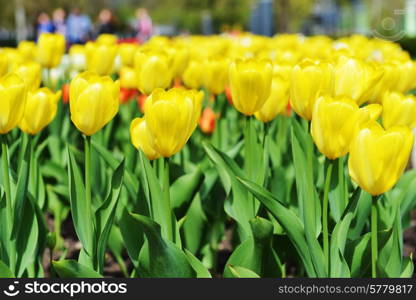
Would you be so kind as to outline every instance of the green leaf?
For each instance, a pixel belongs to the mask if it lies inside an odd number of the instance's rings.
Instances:
[[[30,151],[31,147],[30,142],[24,153],[23,158],[20,164],[20,168],[19,172],[17,185],[14,194],[12,191],[12,197],[14,197],[14,211],[12,235],[12,239],[16,239],[16,236],[20,229],[21,224],[22,226],[21,217],[23,212],[23,208],[27,199],[28,188],[30,159],[31,155]]]
[[[81,264],[74,260],[61,260],[59,261],[53,261],[52,263],[53,267],[60,278],[102,278],[102,276],[98,273],[88,267]]]
[[[251,270],[248,269],[240,266],[234,266],[230,265],[228,266],[234,278],[260,278],[260,276]]]
[[[141,277],[172,278],[193,278],[196,274],[188,260],[186,255],[177,245],[170,241],[162,238],[159,225],[147,217],[135,214],[131,214],[138,223],[146,235],[147,245],[140,250],[138,272]]]
[[[184,217],[190,205],[192,200],[196,194],[199,190],[204,180],[204,176],[198,167],[194,172],[184,175],[180,177],[170,186],[170,190],[172,210],[173,210],[177,219],[180,219]]]
[[[80,171],[73,155],[70,149],[67,149],[68,161],[69,194],[70,196],[71,213],[76,233],[82,244],[85,251],[88,256],[93,257],[93,253],[91,253],[93,246],[94,241],[90,239],[93,237],[94,226],[93,221],[87,214],[88,209],[86,207],[85,193],[85,189],[82,177]]]
[[[190,264],[196,273],[196,277],[199,278],[212,278],[211,274],[207,268],[203,265],[201,261],[196,258],[191,252],[185,249],[186,250],[184,250]]]
[[[345,157],[342,157],[333,162],[333,167],[331,179],[330,184],[330,188],[328,196],[330,207],[330,211],[332,216],[337,223],[340,219],[347,205],[348,201],[348,191],[344,165]]]
[[[137,269],[138,265],[138,261],[140,252],[144,242],[144,235],[142,230],[137,230],[137,223],[132,216],[128,212],[127,208],[124,208],[121,217],[118,222],[120,229],[121,234],[128,254],[133,264]]]
[[[319,275],[324,276],[325,271],[323,270],[324,266],[322,249],[319,254],[322,258],[321,264],[316,271],[312,260],[311,253],[313,250],[310,245],[306,242],[304,229],[302,224],[297,216],[292,211],[287,208],[277,199],[272,194],[262,187],[261,187],[256,184],[241,178],[237,178],[265,207],[277,220],[285,230],[289,238],[294,245],[303,263],[303,265],[309,277],[315,277]]]
[[[163,197],[161,186],[155,172],[146,156],[140,151],[140,159],[142,171],[141,182],[141,186],[149,191],[148,195],[145,191],[145,195],[147,199],[151,213],[152,219],[160,225],[162,229],[162,235],[165,237],[169,236],[167,230],[169,226],[173,226],[173,232],[176,233],[176,222],[174,216],[172,216],[173,221],[172,225],[168,224],[170,218],[166,214],[170,213],[173,214],[170,208],[164,206],[166,205],[165,201],[162,201]]]
[[[12,272],[9,268],[4,262],[0,260],[0,278],[15,278],[15,277]]]
[[[92,145],[93,147],[100,155],[104,160],[111,168],[116,169],[118,165],[119,167],[120,162],[115,158],[114,159],[114,154],[109,151],[104,147],[97,143],[93,141],[92,140]],[[132,197],[136,197],[139,185],[139,182],[135,175],[133,175],[130,171],[126,169],[125,172],[123,182]]]
[[[200,248],[203,241],[206,236],[207,217],[202,207],[200,194],[197,194],[195,198],[194,198],[186,215],[186,218],[182,227],[184,244],[185,244],[187,249],[189,249],[192,253],[196,253]]]
[[[238,166],[235,161],[222,152],[216,149],[211,144],[204,143],[203,145],[206,152],[218,171],[222,184],[228,196],[231,190],[232,192],[232,197],[228,197],[225,204],[225,209],[228,215],[229,215],[238,222],[242,241],[250,235],[251,229],[249,223],[250,220],[256,216],[253,213],[254,199],[249,199],[246,188],[236,179],[236,176],[245,177],[243,171]]]
[[[401,275],[399,276],[402,278],[412,278],[412,277],[414,274],[414,265],[412,257],[412,255],[409,256],[411,257],[407,257],[403,259]]]
[[[96,219],[96,229],[98,243],[97,250],[97,254],[99,265],[99,270],[103,270],[105,256],[105,252],[110,231],[115,217],[116,209],[120,195],[121,191],[122,182],[124,173],[125,162],[124,159],[116,169],[113,174],[111,182],[111,189],[109,194],[107,198],[97,210],[95,215]]]
[[[258,217],[250,221],[252,231],[252,235],[250,236],[236,248],[227,262],[227,265],[224,272],[224,277],[233,277],[233,274],[228,266],[237,265],[249,269],[263,277],[269,277],[271,278],[282,277],[282,273],[280,271],[282,268],[280,261],[272,248],[273,226],[271,222],[265,219]]]

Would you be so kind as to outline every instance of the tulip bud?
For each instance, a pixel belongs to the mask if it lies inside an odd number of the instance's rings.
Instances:
[[[24,61],[32,61],[36,59],[36,44],[32,41],[21,41],[18,45],[18,51]]]
[[[21,130],[29,134],[35,135],[39,132],[51,122],[54,118],[56,114],[57,110],[57,104],[59,100],[61,95],[61,91],[54,93],[47,88],[40,88],[40,89],[33,91],[28,92],[27,100],[24,114],[23,119],[20,121],[19,126]]]
[[[234,107],[240,112],[248,116],[252,115],[262,107],[268,98],[270,94],[273,68],[271,63],[265,60],[256,61],[252,59],[246,60],[238,60],[232,63],[231,63],[229,71],[231,91]]]
[[[225,88],[228,83],[228,74],[229,64],[227,60],[223,59],[210,59],[205,62],[203,66],[204,81],[204,85],[211,94],[217,95],[224,92]]]
[[[86,69],[86,55],[85,46],[76,44],[74,46],[73,44],[69,50],[69,54],[71,67],[74,70],[78,71],[82,71]]]
[[[137,85],[137,78],[135,69],[129,67],[125,67],[125,66],[120,69],[120,85],[122,88],[131,89],[136,89]]]
[[[369,96],[372,92],[372,89],[377,88],[377,83],[381,80],[383,73],[381,69],[376,69],[371,65],[361,60],[353,58],[349,58],[345,56],[341,56],[338,61],[335,67],[335,84],[334,95],[338,97],[345,97],[355,100],[359,106],[360,105],[369,100]]]
[[[41,79],[41,65],[35,62],[29,62],[20,65],[16,67],[15,72],[18,75],[24,80],[28,91],[32,91],[37,89],[40,87]]]
[[[203,83],[203,78],[204,67],[202,63],[195,60],[191,60],[193,61],[190,61],[182,76],[183,81],[185,85],[189,88],[196,89],[200,89]]]
[[[102,45],[111,46],[116,44],[118,39],[116,35],[110,34],[101,34],[97,37],[96,42],[96,43]]]
[[[15,128],[21,120],[23,116],[26,104],[26,87],[23,79],[22,79],[17,75],[13,73],[0,78],[0,103],[1,101],[0,110],[0,134],[5,134]]]
[[[138,49],[138,48],[137,44],[129,43],[123,43],[119,45],[118,52],[121,58],[121,62],[123,66],[134,67],[134,60],[135,54]]]
[[[331,64],[317,61],[308,60],[304,60],[293,68],[291,75],[290,98],[291,105],[293,109],[298,115],[307,120],[311,120],[314,105],[317,99],[321,96],[333,95],[333,68]]]
[[[174,88],[167,91],[160,89],[156,89],[147,99],[145,103],[145,120],[151,134],[155,142],[155,149],[162,157],[169,157],[180,151],[184,146],[197,126],[200,117],[203,92],[198,92],[194,90],[187,90]]]
[[[44,33],[39,36],[37,47],[37,57],[39,62],[43,67],[48,68],[53,68],[59,65],[62,57],[65,51],[65,39],[63,35],[60,34]]]
[[[400,125],[407,126],[413,128],[416,126],[416,97],[412,95],[406,95],[399,93],[395,92],[391,92],[385,94],[382,99],[383,109],[382,119],[383,125],[386,129],[396,125]]]
[[[155,149],[154,141],[152,136],[148,129],[146,122],[144,118],[135,118],[131,123],[130,128],[130,132],[132,144],[138,149],[142,150],[148,159],[152,160],[156,159],[160,157],[160,155]]]
[[[214,132],[216,125],[216,119],[217,117],[213,110],[209,107],[206,107],[203,111],[200,120],[199,125],[202,132],[206,134],[211,134]]]
[[[276,75],[273,79],[272,84],[271,91],[270,95],[260,110],[255,113],[255,117],[259,120],[263,122],[269,122],[274,119],[277,115],[285,112],[287,105],[289,101],[289,83]]]
[[[170,57],[164,53],[151,50],[147,50],[145,51],[141,51],[136,53],[135,58],[135,68],[137,72],[138,80],[138,89],[143,93],[147,95],[151,94],[154,89],[159,88],[165,89],[169,87],[171,83],[173,74],[172,74]]]
[[[85,46],[87,65],[87,70],[94,72],[101,76],[105,75],[109,75],[113,72],[114,63],[117,52],[117,46],[115,45],[100,44],[91,42],[88,42]]]
[[[67,104],[69,102],[69,98],[70,84],[66,83],[67,84],[63,84],[61,88],[62,93],[62,97],[63,103]]]
[[[76,76],[72,81],[70,85],[70,103],[71,119],[75,126],[83,133],[88,136],[92,135],[98,131],[114,118],[118,111],[119,105],[119,93],[120,87],[118,81],[114,82],[110,77],[106,76],[101,77],[91,72],[87,71]]]
[[[348,165],[350,175],[353,181],[359,185],[364,190],[374,196],[382,194],[391,189],[396,183],[407,165],[413,144],[413,136],[412,132],[408,127],[402,126],[395,126],[385,130],[376,122],[374,121],[369,123],[357,133],[351,144]]]

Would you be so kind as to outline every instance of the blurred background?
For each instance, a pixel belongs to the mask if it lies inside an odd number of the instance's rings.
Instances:
[[[0,46],[14,46],[18,40],[34,39],[42,32],[62,32],[70,40],[81,43],[93,38],[100,33],[115,33],[121,38],[132,38],[147,39],[150,35],[208,34],[246,31],[271,36],[277,33],[302,33],[306,35],[325,34],[335,37],[358,33],[401,42],[405,48],[414,48],[416,33],[416,0],[209,0],[35,0],[0,0]]]

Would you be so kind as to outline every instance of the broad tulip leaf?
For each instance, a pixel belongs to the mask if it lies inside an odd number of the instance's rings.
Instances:
[[[12,272],[9,268],[4,262],[0,260],[0,278],[15,278],[15,277]]]
[[[193,278],[196,274],[188,260],[186,255],[177,245],[170,241],[162,238],[161,232],[159,224],[144,216],[135,214],[131,214],[142,229],[146,236],[146,244],[142,249],[139,256],[139,265],[137,269],[138,272],[141,277],[166,278]]]
[[[132,216],[128,212],[127,208],[124,208],[122,215],[118,222],[120,229],[121,234],[128,254],[133,264],[137,269],[138,265],[138,261],[140,252],[144,242],[144,235],[142,230],[137,230],[137,223]]]
[[[190,264],[196,273],[196,277],[199,278],[212,278],[212,276],[208,269],[203,265],[201,261],[196,258],[191,252],[185,249],[184,251],[187,257]]]
[[[204,179],[204,176],[198,167],[194,172],[184,175],[180,177],[171,185],[170,190],[172,210],[173,210],[177,219],[184,217],[190,205],[192,200],[196,194],[199,190]]]
[[[293,243],[302,261],[306,271],[309,277],[316,277],[319,275],[324,276],[325,271],[324,269],[323,254],[321,249],[318,255],[322,256],[321,261],[321,265],[314,266],[312,259],[311,252],[315,251],[306,241],[303,225],[297,216],[292,211],[287,208],[272,194],[262,187],[257,185],[254,183],[244,179],[240,178],[238,180],[256,197],[277,220],[285,230],[289,238]]]
[[[117,206],[120,196],[125,165],[125,161],[123,160],[114,172],[111,181],[110,192],[107,198],[97,210],[95,214],[96,220],[96,229],[98,245],[97,246],[97,254],[99,270],[103,270],[105,252],[109,235],[115,216]]]
[[[332,216],[337,223],[340,220],[344,210],[346,208],[348,201],[348,190],[345,172],[344,160],[345,161],[344,157],[342,157],[332,162],[328,162],[326,159],[326,164],[331,163],[333,167],[331,179],[330,184],[330,188],[328,196],[330,211]]]
[[[233,277],[233,273],[228,266],[237,265],[251,270],[262,277],[268,277],[273,278],[282,276],[280,271],[282,268],[280,261],[272,248],[273,226],[271,222],[265,219],[258,217],[249,221],[252,229],[252,234],[236,248],[227,262],[227,265],[224,272],[224,277]]]
[[[76,233],[81,242],[83,246],[84,250],[88,256],[93,257],[93,244],[94,242],[91,238],[93,237],[94,225],[91,216],[88,216],[87,213],[88,209],[86,208],[85,189],[83,179],[80,172],[79,168],[76,162],[71,150],[69,148],[67,149],[68,161],[69,194],[70,196],[71,213]]]
[[[81,264],[74,260],[61,260],[59,261],[53,261],[52,264],[54,269],[61,279],[62,278],[102,278],[102,275],[101,275],[93,270],[86,266]]]
[[[230,265],[228,266],[234,278],[260,278],[260,276],[251,270],[240,266],[234,266]]]
[[[95,150],[99,153],[104,160],[112,169],[116,169],[118,165],[119,167],[120,162],[115,158],[114,159],[114,154],[109,151],[104,147],[96,142],[92,141],[92,145]],[[138,188],[139,184],[139,182],[135,176],[129,170],[125,169],[123,182],[127,189],[129,193],[132,197],[136,197],[137,195]]]
[[[205,214],[201,204],[201,198],[198,194],[193,200],[188,211],[182,228],[183,234],[184,243],[186,247],[190,252],[195,253],[199,250],[203,241],[206,236],[207,217]]]
[[[402,270],[400,276],[402,278],[411,278],[414,274],[414,265],[412,257],[412,255],[409,257],[405,257],[403,260],[402,266]]]

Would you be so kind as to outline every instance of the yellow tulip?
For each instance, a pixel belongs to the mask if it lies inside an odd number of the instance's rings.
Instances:
[[[204,64],[203,77],[204,75],[204,85],[210,93],[218,95],[223,92],[228,83],[228,72],[229,64],[226,59],[220,59],[216,58],[218,59],[213,59],[207,60]]]
[[[69,54],[71,66],[72,69],[78,71],[82,71],[86,69],[86,55],[85,46],[76,44],[71,46],[69,50]]]
[[[169,157],[180,151],[184,146],[197,126],[200,118],[203,92],[198,92],[194,90],[189,90],[174,88],[167,91],[160,89],[155,89],[151,95],[147,99],[145,105],[145,119],[148,128],[154,141],[154,148],[162,157]]]
[[[285,81],[281,77],[275,76],[273,79],[272,84],[271,91],[270,95],[260,110],[255,113],[255,117],[259,120],[263,122],[269,122],[274,119],[277,115],[285,112],[287,105],[289,101],[289,82]]]
[[[97,132],[109,122],[111,121],[118,111],[119,105],[119,93],[120,87],[118,81],[114,82],[110,77],[106,76],[101,77],[94,73],[87,71],[76,76],[72,81],[70,85],[70,102],[71,120],[80,131],[86,135],[89,136]]]
[[[134,65],[134,60],[135,54],[138,48],[139,47],[135,44],[131,43],[123,43],[119,45],[118,52],[120,56],[122,65],[125,66],[133,67]]]
[[[368,101],[373,89],[377,87],[377,83],[381,80],[383,73],[381,69],[377,69],[372,65],[356,58],[351,58],[344,56],[340,56],[335,66],[335,80],[334,95],[337,97],[346,97],[354,100],[360,105],[367,101]]]
[[[23,116],[26,104],[26,87],[23,79],[22,79],[17,75],[13,73],[0,78],[0,103],[1,101],[0,110],[0,134],[5,134],[15,128],[21,120]]]
[[[200,89],[203,83],[204,75],[204,68],[202,63],[198,61],[192,59],[189,63],[182,76],[182,79],[185,85],[186,86],[193,89]]]
[[[147,157],[151,160],[157,159],[161,156],[155,149],[154,141],[152,136],[147,126],[146,122],[144,118],[135,118],[131,123],[130,128],[130,132],[132,144],[138,149],[142,150]]]
[[[291,105],[293,109],[298,115],[307,120],[311,120],[314,105],[317,99],[321,96],[333,95],[334,80],[333,82],[333,66],[328,63],[306,59],[294,67],[291,74],[290,99]]]
[[[383,126],[387,129],[393,126],[398,125],[408,126],[412,128],[416,127],[416,97],[412,95],[405,95],[400,93],[394,92],[384,94],[382,102],[383,106],[383,111],[382,118]]]
[[[65,51],[65,39],[63,35],[60,34],[44,33],[39,36],[37,47],[37,57],[39,62],[43,67],[48,68],[53,68],[59,65],[62,57]]]
[[[270,94],[273,70],[272,65],[268,60],[259,60],[249,59],[247,60],[237,60],[231,63],[229,71],[229,76],[231,91],[234,107],[240,112],[248,116],[252,115],[262,107],[268,98]]]
[[[6,53],[0,52],[0,77],[3,76],[8,73],[9,66],[8,55]]]
[[[396,183],[403,172],[408,162],[413,144],[413,136],[412,132],[408,127],[402,126],[395,126],[385,130],[377,122],[373,121],[359,131],[351,143],[349,159],[348,163],[349,173],[353,181],[359,185],[364,190],[374,196],[382,194],[391,189]]]
[[[92,42],[88,42],[85,46],[86,57],[87,65],[87,70],[94,72],[101,76],[106,75],[110,75],[113,70],[114,63],[117,52],[117,46],[115,45],[100,44]]]
[[[135,69],[130,67],[124,66],[120,69],[120,86],[123,88],[132,89],[136,89],[137,87],[137,78]]]
[[[116,44],[118,39],[116,35],[110,34],[101,34],[97,37],[96,42],[97,44],[110,46]]]
[[[311,128],[311,134],[316,145],[320,152],[330,159],[335,159],[343,156],[348,153],[349,145],[355,131],[357,122],[359,117],[359,107],[353,100],[345,98],[334,99],[330,97],[320,97],[315,104],[312,117]]]
[[[39,63],[33,62],[28,62],[17,66],[14,72],[18,75],[23,79],[24,79],[28,91],[32,91],[38,89],[40,86],[42,73],[41,72],[41,66]]]
[[[168,48],[169,54],[171,55],[172,61],[172,68],[173,78],[180,78],[182,75],[188,64],[189,60],[189,50],[183,47],[171,47],[173,48]]]
[[[61,91],[54,93],[47,88],[41,88],[35,91],[29,91],[28,93],[26,105],[24,115],[22,119],[19,124],[20,129],[26,133],[34,135],[38,133],[52,121],[56,115],[58,102],[61,95]]]
[[[154,89],[159,88],[165,89],[169,87],[171,83],[173,74],[172,73],[171,65],[171,61],[170,57],[163,52],[156,51],[152,50],[142,50],[144,51],[137,52],[135,56],[135,68],[137,72],[138,80],[138,88],[142,93],[147,95],[151,94]]]
[[[25,62],[26,61],[32,61],[36,59],[36,44],[32,41],[21,41],[18,45],[18,49],[19,53]]]

